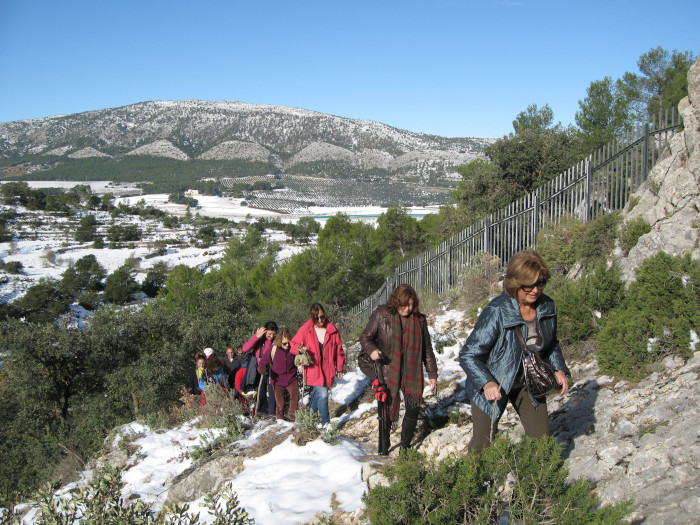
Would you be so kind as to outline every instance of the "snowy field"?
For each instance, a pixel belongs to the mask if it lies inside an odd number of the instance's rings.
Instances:
[[[303,215],[295,215],[279,213],[273,211],[247,207],[242,205],[244,199],[201,195],[195,195],[200,207],[197,211],[201,215],[215,217],[221,217],[238,222],[250,218],[254,219],[260,217],[275,217],[284,222],[295,222]],[[34,189],[47,187],[64,188],[68,189],[80,184],[90,186],[92,191],[97,194],[111,193],[118,197],[125,194],[139,193],[140,189],[133,185],[125,184],[115,184],[108,181],[88,181],[84,182],[66,181],[28,181],[29,186]],[[359,207],[332,207],[310,206],[310,214],[303,216],[311,216],[323,225],[327,218],[339,212],[346,213],[351,219],[375,223],[379,215],[387,210],[379,206]],[[186,211],[186,206],[169,203],[167,194],[151,194],[123,197],[131,205],[143,199],[147,205],[151,205],[177,216],[183,216]],[[439,206],[431,206],[423,207],[418,206],[409,208],[409,215],[419,219],[428,214],[439,212]]]
[[[21,239],[11,242],[0,243],[0,258],[6,262],[19,261],[23,266],[23,275],[8,275],[0,284],[0,302],[14,301],[24,294],[28,288],[44,277],[58,279],[68,266],[88,254],[93,254],[109,275],[130,259],[139,259],[139,264],[135,278],[139,283],[143,280],[149,268],[160,262],[165,263],[171,268],[180,264],[203,269],[214,264],[226,247],[226,242],[215,243],[207,248],[185,247],[169,247],[166,253],[154,256],[153,243],[159,240],[172,239],[182,239],[194,233],[182,227],[178,230],[165,230],[160,221],[152,220],[143,221],[136,217],[125,217],[118,220],[125,222],[138,222],[145,235],[141,242],[125,243],[134,247],[118,249],[94,249],[91,243],[80,244],[74,241],[72,232],[62,233],[61,222],[68,220],[52,214],[33,212],[18,208],[18,212],[41,218],[42,225],[31,232],[25,231]],[[277,217],[283,222],[296,222],[302,216],[283,214],[268,210],[255,209],[242,205],[243,199],[198,195],[199,208],[194,212],[202,216],[221,217],[238,222],[252,222],[261,217]],[[380,207],[310,207],[311,215],[323,226],[327,219],[339,212],[348,214],[351,219],[376,224],[376,218],[387,210]],[[116,196],[137,192],[135,186],[123,184],[116,185],[107,181],[91,181],[78,183],[74,181],[29,181],[30,188],[59,187],[68,189],[80,184],[89,185],[96,194],[112,193]],[[185,215],[187,206],[169,203],[167,194],[116,197],[115,204],[124,201],[132,205],[141,200],[146,204],[180,217]],[[281,250],[278,254],[278,260],[284,260],[306,248],[289,243],[285,233],[277,231],[268,231],[264,234],[271,240],[280,243]],[[417,218],[439,211],[438,207],[414,207],[409,210],[411,215]],[[96,217],[102,224],[109,224],[113,221],[107,212],[95,212]]]

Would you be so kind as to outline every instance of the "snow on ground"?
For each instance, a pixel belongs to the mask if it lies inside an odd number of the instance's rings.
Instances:
[[[94,249],[91,243],[79,244],[73,241],[71,232],[63,232],[60,224],[68,219],[57,216],[33,212],[17,207],[17,211],[28,216],[34,213],[45,223],[33,232],[25,232],[22,239],[13,242],[0,243],[0,258],[6,262],[19,261],[23,266],[23,274],[16,276],[8,276],[5,283],[0,283],[0,302],[12,301],[21,297],[28,288],[43,278],[59,279],[68,266],[86,255],[92,254],[108,273],[112,273],[129,259],[140,259],[135,278],[138,282],[142,282],[148,270],[157,263],[162,262],[171,267],[182,264],[192,267],[204,268],[220,257],[227,246],[224,241],[206,248],[184,247],[170,248],[162,255],[153,256],[152,242],[159,239],[183,238],[184,230],[164,230],[160,221],[153,220],[139,221],[139,227],[145,232],[144,241],[135,243],[123,243],[128,246],[133,244],[133,248],[111,249]],[[281,214],[273,211],[251,208],[242,205],[243,199],[198,195],[199,208],[194,212],[204,216],[223,217],[236,222],[252,222],[261,217],[277,217],[283,222],[295,222],[302,216]],[[380,207],[323,207],[315,206],[310,208],[311,215],[322,225],[332,216],[339,212],[348,214],[351,219],[376,224],[377,217],[387,210]],[[31,188],[54,187],[71,188],[78,184],[89,185],[94,192],[99,194],[109,192],[119,195],[140,191],[132,185],[111,183],[107,181],[89,181],[81,183],[73,181],[28,181]],[[188,207],[168,202],[168,194],[155,194],[117,197],[114,204],[124,201],[131,205],[143,200],[147,206],[152,206],[177,216],[184,216]],[[266,234],[270,240],[278,242],[281,249],[277,256],[278,261],[283,261],[304,250],[305,246],[289,245],[285,232],[267,230]],[[439,212],[438,207],[414,207],[409,210],[410,214],[416,217]],[[95,212],[97,220],[107,226],[113,221],[107,212]],[[119,220],[124,222],[137,221],[135,217],[127,217]]]
[[[319,511],[332,512],[332,504],[350,513],[362,506],[361,499],[366,487],[361,478],[362,462],[360,458],[369,453],[357,442],[344,438],[334,447],[318,439],[300,447],[288,440],[276,446],[266,455],[244,461],[245,469],[230,482],[242,505],[259,525],[307,523]],[[130,465],[123,473],[124,495],[138,494],[156,510],[161,510],[168,494],[170,480],[193,465],[187,452],[202,444],[202,438],[213,439],[218,432],[196,428],[193,421],[176,428],[165,431],[151,429],[136,422],[121,428],[124,436],[143,435],[131,443],[140,447],[139,453],[132,456]],[[89,244],[66,247],[66,239],[23,240],[0,244],[0,256],[6,261],[17,260],[23,263],[26,279],[34,281],[42,277],[59,278],[69,262],[92,253],[110,274],[131,257],[141,257],[141,271],[162,260],[170,265],[184,264],[194,267],[206,264],[220,255],[226,245],[213,246],[206,249],[190,248],[169,249],[166,254],[146,259],[149,249],[140,245],[130,249],[95,249]],[[197,196],[201,208],[196,211],[202,215],[224,217],[241,222],[247,217],[278,216],[284,221],[299,219],[264,210],[256,210],[240,205],[241,199]],[[369,381],[360,371],[348,371],[330,392],[334,401],[348,405],[361,395]],[[437,357],[440,380],[464,380],[464,373],[455,359],[463,341],[444,347]],[[380,208],[329,208],[313,207],[311,211],[320,223],[339,211],[346,213],[356,220],[376,221],[376,217],[387,210]],[[132,204],[140,200],[177,215],[184,215],[186,207],[167,203],[167,195],[122,197]],[[376,410],[376,402],[360,404],[355,410],[332,420],[340,425],[367,412]],[[214,520],[201,506],[204,498],[191,502],[191,512],[200,512],[201,523],[210,523]],[[244,439],[252,444],[262,433],[262,421],[248,431]],[[89,182],[94,191],[121,193],[108,183]],[[463,312],[448,312],[436,318],[435,326],[439,327],[450,319],[462,316]],[[278,258],[286,258],[304,248],[284,244]],[[29,184],[33,187],[74,187],[75,183],[46,182]],[[431,208],[413,208],[411,212],[417,216],[438,211]],[[37,517],[35,508],[25,516],[24,524],[36,523]],[[0,292],[2,300],[12,299],[13,291],[3,287]],[[272,240],[285,241],[284,235],[277,232],[268,232]],[[440,334],[431,326],[430,330],[434,345]],[[279,421],[274,423],[282,430],[293,424]],[[90,479],[92,472],[83,472],[83,483]],[[51,250],[58,254],[55,258],[46,257]],[[63,488],[63,493],[76,484]]]
[[[227,481],[238,495],[240,504],[259,525],[298,524],[308,523],[320,510],[332,515],[334,505],[346,512],[353,512],[362,507],[361,497],[367,488],[360,475],[366,454],[375,453],[353,440],[341,437],[339,444],[330,445],[319,438],[300,447],[288,439],[273,448],[265,455],[244,460],[244,470]],[[187,452],[202,444],[202,439],[214,440],[218,431],[197,429],[193,421],[167,431],[151,429],[139,423],[132,423],[121,428],[120,433],[126,437],[142,436],[130,442],[140,448],[122,475],[125,486],[122,491],[125,497],[136,494],[158,512],[162,509],[168,493],[170,480],[191,467],[193,463]],[[369,381],[360,371],[348,371],[330,392],[335,402],[348,404],[359,398]],[[464,340],[444,349],[443,353],[436,354],[440,380],[464,380],[464,374],[456,361],[456,356]],[[268,422],[260,420],[247,432],[243,440],[243,445],[253,445],[265,432],[289,430],[293,424],[285,421]],[[369,411],[376,412],[376,401],[369,403],[362,403],[355,411],[330,420],[340,425]],[[206,513],[203,497],[189,503],[191,514],[199,513],[201,523],[213,523],[214,517]],[[436,317],[436,326],[447,320],[462,317],[464,312],[448,312]],[[36,523],[37,518],[35,509],[27,514],[24,521],[27,525]],[[83,480],[89,480],[93,474],[89,471],[82,473]],[[437,334],[431,326],[430,331],[434,342]]]

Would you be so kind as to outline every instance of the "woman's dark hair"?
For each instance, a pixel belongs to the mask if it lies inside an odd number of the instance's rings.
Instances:
[[[550,278],[551,274],[546,264],[541,257],[536,251],[526,250],[517,253],[512,256],[509,261],[503,283],[503,289],[506,294],[511,297],[517,297],[517,291],[523,285],[531,285],[539,281],[546,283]]]
[[[311,319],[316,320],[322,311],[325,315],[325,310],[321,304],[319,303],[313,303],[310,308],[310,315]]]
[[[412,313],[419,313],[419,300],[416,292],[410,285],[404,284],[397,287],[391,294],[387,303],[389,307],[389,310],[392,315],[397,313],[399,308],[407,306],[413,300],[413,309]]]
[[[278,330],[278,326],[276,322],[272,321],[268,321],[264,326],[266,330],[277,332]]]
[[[196,352],[194,358],[196,363],[198,360],[203,359],[206,361],[206,356],[202,353],[204,352],[197,351],[199,352]]]
[[[212,356],[206,360],[206,366],[209,370],[214,371],[218,370],[222,368],[223,364],[219,358],[215,356]]]

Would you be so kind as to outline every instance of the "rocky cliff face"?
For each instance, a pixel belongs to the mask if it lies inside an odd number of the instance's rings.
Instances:
[[[690,68],[688,76],[689,95],[678,104],[684,123],[684,131],[675,135],[670,142],[666,157],[655,166],[648,179],[632,196],[624,214],[625,221],[643,217],[652,227],[651,232],[642,236],[635,247],[631,249],[628,257],[622,259],[622,267],[626,281],[634,280],[634,271],[644,259],[660,251],[675,255],[691,253],[694,259],[700,259],[700,59]]]

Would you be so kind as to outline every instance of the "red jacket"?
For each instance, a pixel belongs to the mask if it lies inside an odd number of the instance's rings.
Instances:
[[[247,342],[243,344],[242,348],[243,354],[254,350],[256,358],[256,363],[259,363],[264,353],[268,353],[271,349],[273,345],[273,341],[268,341],[264,334],[259,340],[254,333],[253,335]]]
[[[323,356],[321,352],[313,321],[310,319],[301,326],[291,342],[291,350],[293,354],[298,354],[298,348],[302,343],[308,349],[313,362],[312,364],[304,368],[304,382],[310,386],[322,386],[333,387],[336,372],[342,372],[345,361],[345,355],[339,333],[335,326],[331,322],[326,322],[326,332],[323,345]]]

